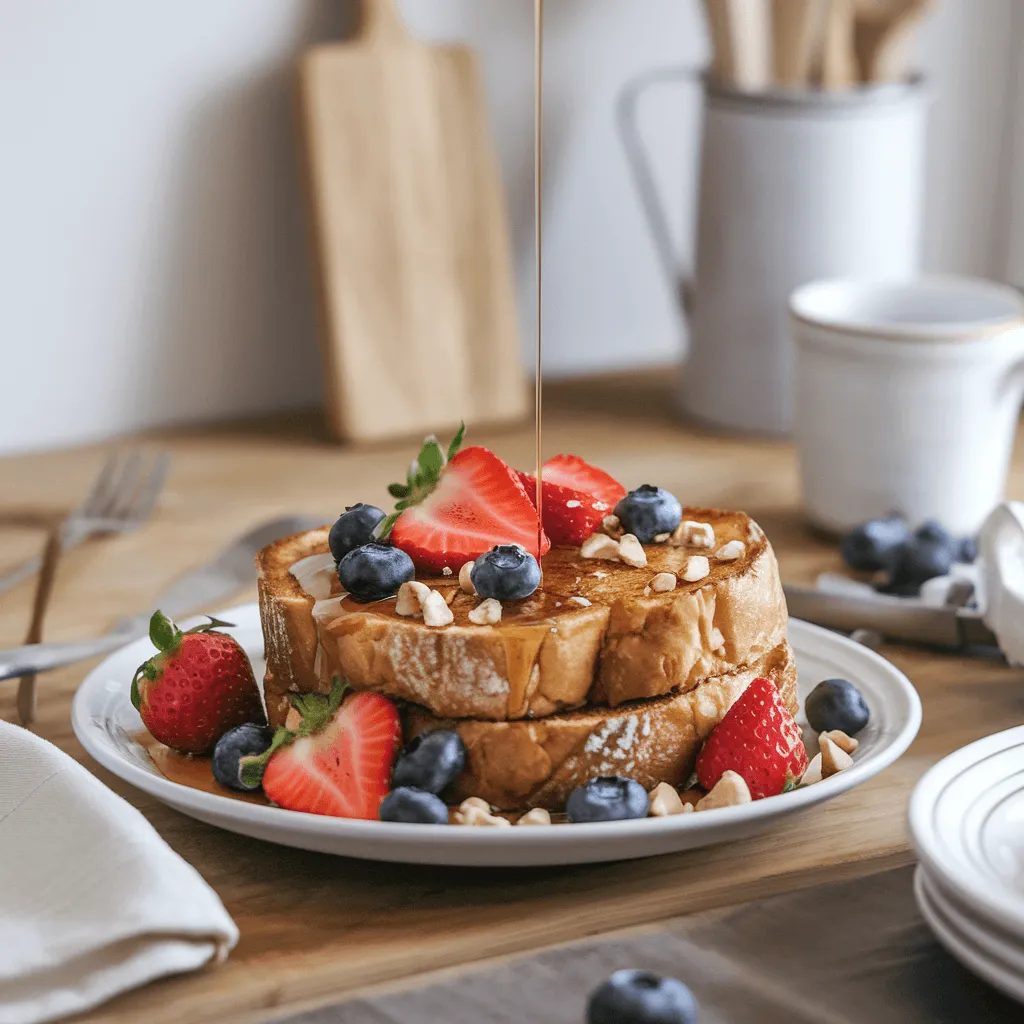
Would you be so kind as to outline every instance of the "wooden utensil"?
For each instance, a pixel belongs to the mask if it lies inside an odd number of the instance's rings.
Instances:
[[[765,89],[770,77],[769,36],[769,13],[768,0],[705,0],[705,7],[713,45],[713,72],[716,79],[724,84],[748,91]]]
[[[319,278],[328,403],[333,433],[340,439],[375,439],[455,426],[460,419],[478,423],[519,419],[526,411],[506,210],[475,54],[463,45],[428,45],[407,34],[394,0],[363,0],[361,30],[353,40],[313,48],[300,63],[300,109],[307,162],[309,200]]]
[[[920,22],[934,6],[933,0],[856,0],[855,47],[860,80],[864,82],[894,82],[907,78],[911,45],[914,33]]]
[[[821,85],[827,90],[846,90],[854,87],[859,80],[859,76],[854,41],[855,15],[855,0],[828,0],[828,7],[825,15],[821,67]]]
[[[773,76],[776,83],[787,88],[797,89],[806,88],[809,83],[816,42],[820,32],[823,4],[828,0],[772,0],[772,56]]]

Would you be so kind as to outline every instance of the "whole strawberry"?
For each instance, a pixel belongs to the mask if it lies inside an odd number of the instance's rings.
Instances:
[[[209,753],[221,735],[233,727],[250,722],[265,724],[266,719],[258,687],[247,654],[234,638],[216,629],[232,625],[212,618],[209,623],[183,632],[163,612],[155,611],[150,622],[150,639],[159,652],[138,668],[132,681],[131,700],[154,739],[180,752],[199,755]]]
[[[729,710],[708,738],[697,760],[698,782],[709,791],[727,770],[735,771],[745,780],[754,799],[777,795],[794,786],[807,768],[808,760],[800,729],[782,700],[777,688],[769,679],[760,678],[754,680]]]

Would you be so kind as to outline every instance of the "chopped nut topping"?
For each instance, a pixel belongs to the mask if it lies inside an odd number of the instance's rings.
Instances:
[[[710,566],[708,558],[705,556],[698,555],[689,558],[682,575],[684,580],[688,582],[696,582],[708,576],[710,572]]]
[[[444,594],[444,598],[447,605],[451,606],[458,592],[453,589],[448,591]]]
[[[430,627],[441,627],[449,625],[454,619],[454,614],[445,601],[444,597],[437,590],[430,590],[422,604],[424,624]]]
[[[510,826],[510,822],[505,818],[492,814],[490,806],[480,798],[472,797],[464,801],[454,813],[455,824],[469,826],[484,826],[505,827]]]
[[[684,520],[676,529],[671,537],[677,545],[710,549],[714,547],[715,539],[713,527],[708,523]]]
[[[544,826],[551,825],[551,818],[550,814],[546,809],[540,808],[534,808],[519,818],[516,823],[517,826]]]
[[[821,751],[821,773],[823,778],[828,778],[853,766],[853,758],[843,750],[827,735],[823,735],[819,739]]]
[[[606,533],[615,536],[621,536],[622,530],[621,522],[618,516],[612,514],[604,517],[602,522],[602,526]]]
[[[423,583],[413,580],[402,584],[398,592],[395,611],[398,615],[406,617],[415,617],[421,615],[423,610],[423,604],[431,590]]]
[[[459,573],[459,582],[461,590],[466,593],[472,595],[476,593],[471,578],[471,573],[476,561],[471,561],[463,564]]]
[[[645,597],[649,597],[651,593],[651,586],[647,585],[644,589],[643,594]]]
[[[446,577],[451,577],[453,574],[453,570],[447,566],[442,567],[442,575]]]
[[[801,786],[807,786],[815,784],[822,781],[822,755],[819,753],[812,758],[800,781]]]
[[[739,774],[731,770],[727,770],[709,793],[698,802],[696,807],[697,811],[701,811],[750,803],[752,799],[747,783]]]
[[[671,537],[671,533],[663,533],[655,535],[654,540],[655,543],[666,543]]]
[[[620,557],[620,547],[618,542],[602,533],[595,533],[586,539],[581,546],[581,558],[588,559],[605,559],[618,561]]]
[[[589,599],[581,596],[572,596],[568,599],[570,603],[574,603],[582,607],[590,607],[592,603]]]
[[[661,782],[649,793],[650,799],[649,815],[656,817],[664,817],[684,813],[684,807],[689,807],[689,804],[684,804],[676,788],[665,782]]]
[[[677,585],[677,578],[674,573],[662,572],[656,575],[652,580],[650,584],[650,589],[654,591],[663,593],[673,591]]]
[[[468,617],[471,622],[478,625],[493,625],[501,621],[502,613],[502,604],[497,600],[489,597],[469,612]]]
[[[848,754],[852,754],[859,748],[859,741],[840,730],[833,730],[822,733],[819,737],[819,744],[823,738],[827,738],[837,745],[841,750]]]
[[[723,561],[734,561],[744,556],[747,547],[741,541],[733,540],[720,547],[715,553],[716,558]]]
[[[601,579],[606,578],[609,574],[603,571],[595,571],[591,574],[596,578]],[[579,580],[576,581],[579,582]]]
[[[635,535],[626,533],[620,540],[618,546],[620,559],[628,565],[638,568],[647,567],[647,557],[643,547]]]

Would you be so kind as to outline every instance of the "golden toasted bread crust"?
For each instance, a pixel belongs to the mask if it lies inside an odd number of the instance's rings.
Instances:
[[[544,587],[525,602],[506,602],[499,625],[475,626],[467,617],[479,600],[460,591],[454,578],[423,580],[449,597],[455,622],[438,630],[395,613],[395,599],[363,605],[338,597],[316,604],[290,570],[299,560],[327,552],[327,528],[283,539],[260,552],[257,564],[267,663],[265,690],[271,723],[279,724],[288,712],[288,692],[328,691],[332,675],[340,675],[357,689],[374,689],[394,698],[417,703],[439,717],[501,721],[544,717],[586,705],[608,705],[694,689],[705,678],[727,674],[754,662],[785,641],[787,614],[775,557],[762,531],[745,514],[690,508],[684,517],[713,526],[715,549],[658,544],[645,546],[649,566],[637,569],[619,562],[581,558],[579,550],[557,549],[544,558]],[[681,577],[693,556],[708,557],[709,575],[691,583]],[[677,589],[666,593],[649,589],[654,576],[663,571],[677,576]],[[744,553],[735,560],[717,559],[714,550],[730,541],[741,541]]]
[[[406,739],[440,728],[457,730],[467,747],[467,767],[447,796],[454,802],[476,795],[504,811],[538,807],[561,811],[571,790],[597,776],[617,775],[634,779],[649,790],[662,781],[681,787],[692,773],[702,743],[754,678],[767,677],[778,687],[788,708],[795,714],[797,705],[796,668],[790,646],[786,642],[742,670],[705,680],[688,692],[623,705],[615,709],[584,709],[532,721],[489,722],[439,719],[419,708],[407,706],[401,710]]]

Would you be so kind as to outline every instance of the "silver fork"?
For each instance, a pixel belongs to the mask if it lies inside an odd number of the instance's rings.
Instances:
[[[61,551],[66,552],[93,536],[126,533],[137,528],[150,517],[165,480],[170,462],[170,456],[163,452],[151,453],[136,448],[125,452],[116,452],[107,459],[84,500],[70,513],[61,526]],[[41,555],[37,555],[0,578],[0,594],[38,571],[42,563]]]

